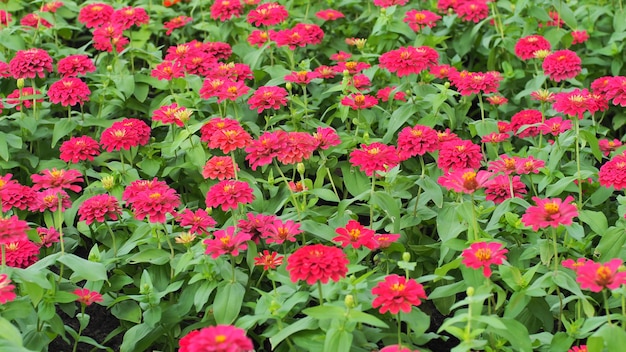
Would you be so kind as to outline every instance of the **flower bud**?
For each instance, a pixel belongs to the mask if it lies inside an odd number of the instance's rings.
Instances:
[[[285,86],[287,90],[291,92],[292,88],[292,83],[290,82],[286,82],[286,85]]]
[[[350,309],[354,308],[356,306],[355,303],[353,295],[346,295],[345,300],[344,298],[344,303],[347,308]]]
[[[24,86],[24,82],[26,81],[22,78],[18,78],[20,79],[17,79],[17,87],[18,89],[22,89]]]
[[[300,162],[301,163],[297,163],[297,167],[296,165],[297,170],[300,175],[303,175],[306,169],[304,164]]]
[[[468,297],[472,297],[475,293],[475,291],[474,287],[471,286],[467,288],[466,293]]]
[[[404,252],[402,255],[402,260],[406,262],[409,262],[411,258],[411,256],[409,252]]]
[[[108,191],[110,191],[115,185],[115,179],[113,176],[109,175],[102,177],[101,182],[103,187]]]

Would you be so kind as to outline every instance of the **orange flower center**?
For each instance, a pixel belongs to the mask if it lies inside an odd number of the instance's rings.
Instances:
[[[416,137],[421,137],[423,133],[421,130],[413,130],[412,129],[411,134]]]
[[[466,172],[462,175],[463,183],[464,188],[469,189],[476,189],[478,185],[478,184],[476,180],[476,172],[472,171],[467,171],[469,172]]]
[[[355,96],[354,100],[357,105],[361,105],[365,103],[365,96],[361,95],[356,95],[358,96]]]
[[[159,193],[158,192],[150,194],[149,198],[153,200],[159,199],[162,195]]]
[[[465,146],[461,145],[457,146],[456,147],[457,151],[459,152],[463,152],[465,150]]]
[[[358,229],[353,229],[349,231],[349,235],[352,240],[358,240],[361,235],[361,231]]]
[[[393,283],[395,284],[391,285],[390,289],[395,292],[400,292],[404,291],[406,286],[404,284],[398,283]]]
[[[475,256],[479,261],[486,261],[490,260],[492,255],[492,251],[490,249],[486,248],[481,248],[476,251]]]
[[[227,235],[224,237],[220,238],[221,243],[224,245],[228,245],[230,243],[231,239],[232,238],[228,235]]]
[[[612,280],[612,271],[606,266],[602,265],[597,269],[596,274],[596,283],[600,286],[607,286]]]
[[[43,198],[43,199],[45,203],[51,203],[56,201],[56,196],[54,195],[48,195]]]
[[[224,335],[217,335],[215,338],[215,342],[218,343],[224,343],[222,342],[226,341],[227,337]]]
[[[377,147],[375,148],[371,148],[373,149],[368,150],[368,154],[373,155],[377,155],[380,151],[381,150]]]
[[[351,61],[350,62],[346,62],[345,66],[348,70],[352,70],[356,69],[357,66],[357,62]]]
[[[426,16],[422,13],[416,13],[414,17],[415,20],[417,21],[421,21],[425,20]]]
[[[62,177],[64,173],[64,171],[62,170],[53,169],[50,173],[51,176],[56,179]]]
[[[225,185],[223,189],[225,193],[231,193],[233,192],[235,188],[234,186],[229,184],[230,185]]]
[[[553,202],[549,203],[547,203],[544,205],[544,209],[547,213],[551,215],[555,214],[559,212],[559,205]]]

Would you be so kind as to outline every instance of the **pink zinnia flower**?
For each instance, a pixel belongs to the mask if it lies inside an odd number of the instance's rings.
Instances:
[[[254,262],[255,266],[263,266],[263,270],[275,269],[279,266],[282,265],[284,257],[277,254],[277,252],[270,252],[267,250],[262,251],[264,252],[259,252],[257,257],[254,258]]]
[[[404,5],[409,1],[407,0],[374,0],[373,2],[375,6],[382,7],[380,8],[385,8],[396,5],[400,6]]]
[[[544,37],[539,35],[531,35],[519,39],[514,48],[515,53],[519,58],[523,60],[527,60],[535,58],[535,52],[539,50],[550,50],[551,46],[550,42]]]
[[[279,4],[275,2],[271,2],[265,3],[259,5],[254,9],[249,12],[247,16],[247,22],[257,27],[264,26],[271,26],[279,24],[283,22],[288,18],[288,14],[287,10],[284,6]]]
[[[20,25],[27,27],[38,28],[41,26],[48,28],[52,27],[52,24],[42,17],[35,13],[29,13],[20,19]]]
[[[93,32],[93,47],[97,50],[111,52],[115,51],[117,53],[121,52],[126,45],[130,43],[129,39],[123,36],[123,32],[124,30],[121,25],[110,22],[96,28]]]
[[[411,29],[417,32],[426,27],[432,28],[436,25],[436,21],[440,20],[442,17],[428,10],[419,10],[412,9],[407,12],[404,17],[403,21],[408,24]]]
[[[321,10],[316,13],[315,16],[323,20],[329,21],[333,21],[345,17],[345,15],[339,11],[332,9],[324,9],[326,10]]]
[[[397,147],[400,159],[405,160],[415,156],[420,156],[426,154],[426,153],[435,151],[439,146],[437,132],[430,127],[422,125],[416,125],[413,127],[406,127],[398,133]]]
[[[86,83],[77,78],[71,77],[67,77],[55,82],[49,87],[48,94],[51,102],[57,104],[59,103],[63,106],[73,106],[77,104],[83,105],[84,102],[89,101],[89,97],[91,92]]]
[[[604,156],[608,156],[609,154],[617,149],[621,146],[623,145],[621,141],[617,139],[613,139],[612,141],[607,139],[600,139],[598,142],[599,147],[601,151],[602,151]]]
[[[350,219],[345,227],[336,229],[337,236],[331,240],[337,242],[341,242],[341,246],[344,248],[351,245],[355,248],[359,248],[362,246],[366,247],[371,250],[377,249],[379,247],[379,243],[375,238],[375,231],[362,226],[358,221]]]
[[[462,71],[460,72],[453,72],[448,76],[452,82],[458,89],[460,94],[466,96],[473,94],[483,93],[486,94],[495,93],[499,88],[500,82],[502,79],[502,75],[498,72],[494,71],[486,72],[474,72]]]
[[[317,140],[319,149],[325,150],[332,146],[336,146],[341,144],[341,140],[339,136],[336,131],[332,128],[328,127],[317,127],[317,131],[312,136]]]
[[[195,212],[189,209],[185,209],[178,219],[180,227],[184,227],[191,226],[191,227],[188,231],[193,234],[204,235],[208,234],[208,229],[213,227],[217,224],[215,220],[203,209],[197,209]]]
[[[555,101],[553,105],[554,110],[571,116],[575,116],[579,119],[582,119],[584,112],[590,110],[590,107],[593,107],[593,101],[587,89],[575,89],[570,92],[555,93]]]
[[[599,182],[602,186],[607,187],[613,186],[616,190],[620,190],[626,187],[626,154],[621,154],[615,156],[610,160],[601,166],[598,174]]]
[[[319,244],[302,246],[288,257],[286,270],[289,272],[291,281],[295,283],[303,279],[307,284],[312,285],[319,281],[324,284],[331,280],[336,282],[345,277],[348,271],[347,265],[350,264],[347,256],[340,248]]]
[[[121,215],[122,211],[117,198],[114,197],[107,194],[103,194],[94,196],[84,201],[79,208],[78,212],[80,221],[85,221],[88,226],[95,221],[102,223],[106,221],[105,216],[115,221]]]
[[[287,133],[281,130],[278,130],[273,132],[264,132],[257,140],[253,140],[245,150],[247,155],[245,159],[248,161],[252,170],[256,170],[260,166],[271,164],[273,160],[284,148],[286,144]]]
[[[363,109],[367,109],[372,107],[378,104],[378,100],[374,97],[369,95],[365,95],[361,93],[353,93],[348,96],[346,96],[341,99],[341,104],[345,106],[349,106],[351,108],[355,110]]]
[[[215,208],[219,206],[225,211],[237,208],[239,204],[244,204],[251,203],[255,198],[253,191],[247,182],[232,180],[223,180],[211,187],[206,195],[206,206]]]
[[[431,66],[436,65],[440,56],[434,49],[427,46],[415,47],[411,46],[407,46],[382,54],[379,59],[380,67],[384,68],[391,72],[396,72],[398,77],[413,74],[417,74]]]
[[[165,124],[175,124],[180,127],[184,127],[186,122],[188,121],[193,113],[193,111],[184,107],[180,106],[176,103],[173,104],[162,106],[153,112],[152,119],[155,121],[160,121]]]
[[[57,71],[61,77],[75,77],[81,75],[81,76],[91,72],[95,72],[96,68],[92,60],[86,55],[70,55],[58,61],[57,66]]]
[[[17,242],[27,240],[27,235],[26,231],[30,229],[27,222],[19,219],[15,214],[13,216],[6,218],[0,216],[0,243],[5,245],[12,242]]]
[[[470,194],[479,189],[484,188],[489,179],[492,175],[492,173],[485,171],[476,171],[473,169],[454,169],[454,170],[446,172],[443,176],[439,177],[437,181],[439,184],[449,190],[452,190],[456,192]]]
[[[88,28],[95,28],[105,24],[105,23],[109,22],[114,11],[114,8],[110,5],[103,3],[94,3],[85,5],[79,12],[78,17],[78,22],[83,23]]]
[[[130,29],[133,25],[138,27],[143,24],[149,24],[149,16],[146,11],[146,10],[140,7],[134,7],[128,6],[120,9],[115,10],[111,16],[111,22],[115,24],[119,25],[125,30]]]
[[[422,285],[418,283],[413,279],[409,279],[395,274],[392,274],[385,277],[384,281],[378,283],[372,290],[372,294],[376,296],[372,302],[372,308],[379,308],[379,311],[382,315],[388,311],[393,314],[397,314],[401,311],[405,313],[410,313],[413,306],[418,306],[423,302],[420,300],[428,298]]]
[[[129,148],[149,144],[151,128],[142,120],[128,118],[121,121],[115,122],[108,128],[103,131],[101,135],[101,139],[100,143],[107,152],[111,152],[114,150],[131,150]]]
[[[550,79],[556,82],[560,82],[562,80],[573,78],[577,76],[582,71],[581,60],[575,52],[566,49],[557,51],[547,56],[543,61],[542,66],[545,73]]]
[[[554,136],[558,136],[558,135],[567,131],[571,129],[572,125],[571,120],[564,120],[559,116],[553,118],[547,119],[543,124],[538,127],[543,135],[550,134]]]
[[[287,106],[287,98],[288,92],[283,88],[275,86],[262,86],[257,89],[248,100],[248,104],[250,105],[250,109],[256,109],[258,113],[260,113],[267,109],[280,109],[281,106]]]
[[[573,39],[572,44],[573,45],[586,42],[589,37],[589,34],[584,30],[575,30],[571,32],[572,38]]]
[[[575,205],[570,203],[575,199],[571,196],[567,196],[564,201],[558,198],[550,198],[542,199],[538,197],[534,197],[532,198],[536,205],[528,208],[521,219],[525,226],[531,226],[535,232],[541,228],[545,228],[550,226],[555,228],[562,224],[566,226],[572,224],[572,219],[578,215],[578,211]]]
[[[466,0],[468,1],[459,2],[457,6],[454,9],[459,18],[463,21],[477,23],[486,18],[489,14],[489,8],[486,1],[482,0]]]
[[[239,251],[247,250],[247,241],[251,239],[251,235],[242,231],[237,231],[236,226],[230,226],[225,230],[218,230],[213,233],[214,238],[209,238],[204,240],[203,243],[207,246],[205,254],[210,254],[213,259],[215,259],[224,254],[229,254],[233,256],[239,255]]]
[[[168,37],[172,33],[174,29],[180,28],[185,26],[185,25],[193,20],[193,18],[192,17],[184,16],[181,15],[173,18],[163,24],[163,28],[167,29],[166,34]]]
[[[497,265],[501,265],[506,258],[505,255],[509,250],[504,249],[502,244],[497,242],[477,242],[470,245],[470,248],[465,249],[462,253],[463,258],[462,263],[470,268],[476,269],[483,268],[483,275],[488,279],[491,275],[490,265],[494,264]]]
[[[577,277],[576,281],[579,283],[582,289],[587,289],[593,292],[600,292],[605,288],[612,290],[619,288],[621,285],[626,284],[626,272],[618,270],[623,263],[621,259],[614,258],[608,262],[603,264],[588,260],[578,267],[576,271]]]
[[[319,142],[311,135],[305,132],[288,132],[284,138],[284,142],[276,157],[279,162],[286,165],[298,163],[309,159],[314,151],[317,149]]]
[[[350,153],[349,160],[352,165],[357,167],[368,176],[372,176],[377,172],[386,172],[399,164],[400,160],[395,147],[386,145],[379,142],[375,142],[369,145],[361,144],[360,149],[355,149]]]
[[[41,241],[40,245],[42,246],[49,247],[53,245],[51,244],[58,243],[60,239],[60,235],[58,231],[54,228],[50,228],[38,227],[36,230],[37,234]]]
[[[164,223],[167,221],[166,216],[168,213],[176,215],[175,208],[180,205],[180,198],[174,189],[166,186],[154,189],[150,189],[140,192],[135,196],[129,202],[136,218],[139,220],[144,220],[147,216],[150,223]]]
[[[242,15],[243,7],[240,0],[217,0],[211,5],[210,10],[211,18],[215,20],[219,20],[223,22],[227,21],[233,17],[238,17]]]
[[[26,268],[38,261],[38,257],[40,250],[40,246],[29,240],[26,239],[15,242],[8,243],[5,247],[6,265],[15,268]]]
[[[44,170],[39,174],[34,174],[30,176],[34,184],[32,189],[36,191],[42,189],[68,189],[77,192],[81,191],[82,187],[73,183],[78,183],[83,182],[82,172],[73,169],[65,170],[58,170],[54,168]]]
[[[532,173],[537,174],[539,173],[539,169],[545,167],[545,161],[541,160],[534,159],[534,157],[530,156],[525,158],[518,158],[516,161],[516,172],[519,174],[528,174]]]
[[[2,273],[0,276],[0,304],[4,304],[10,301],[12,301],[17,297],[13,290],[15,289],[15,285],[11,285],[11,280],[9,279],[7,274]]]
[[[232,158],[229,156],[213,156],[207,161],[202,170],[202,174],[205,179],[216,179],[221,180],[230,179],[234,179],[236,173],[239,169],[238,165],[234,164]]]
[[[88,306],[94,303],[103,301],[103,298],[101,294],[95,291],[92,291],[88,289],[84,289],[76,288],[72,293],[77,296],[76,300],[83,305]]]
[[[490,200],[497,204],[503,203],[503,201],[512,197],[517,197],[522,198],[527,192],[526,185],[520,181],[520,176],[510,176],[500,174],[485,183],[485,190],[486,200]],[[513,194],[510,193],[512,189]]]
[[[9,63],[9,68],[12,75],[15,79],[24,78],[36,78],[34,77],[44,78],[47,72],[52,72],[52,58],[45,50],[36,48],[18,51]]]
[[[606,100],[612,100],[612,105],[619,105],[623,107],[626,106],[626,77],[622,76],[616,76],[608,79],[608,83],[604,89],[606,92]],[[598,90],[601,95],[600,88]],[[594,88],[594,92],[596,91]]]
[[[476,169],[480,168],[482,157],[480,146],[475,144],[468,140],[462,140],[453,140],[445,142],[441,145],[437,162],[438,167],[445,171],[448,171],[452,169]]]
[[[300,234],[303,232],[300,228],[300,224],[295,222],[291,220],[283,221],[279,219],[275,219],[275,220],[265,225],[264,230],[261,236],[266,239],[266,243],[269,244],[274,243],[278,244],[282,244],[286,241],[292,242],[296,242],[295,236]]]
[[[211,326],[197,330],[193,330],[179,340],[180,347],[179,352],[196,352],[219,351],[238,352],[253,351],[254,347],[252,340],[247,337],[244,330],[231,325],[219,325],[215,326]]]
[[[533,109],[527,109],[518,112],[511,117],[511,122],[510,127],[514,134],[521,138],[532,137],[538,135],[540,132],[538,126],[527,126],[530,125],[534,125],[542,123],[543,117],[541,111]],[[525,128],[521,132],[519,131],[521,128]]]
[[[25,87],[21,89],[16,89],[11,93],[7,96],[6,103],[14,105],[16,110],[20,111],[22,107],[27,109],[32,107],[34,100],[37,104],[43,102],[43,98],[38,98],[34,99],[34,95],[41,96],[41,90],[35,90],[31,87]]]

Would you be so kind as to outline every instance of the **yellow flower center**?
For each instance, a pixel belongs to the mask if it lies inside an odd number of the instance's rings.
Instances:
[[[399,283],[393,283],[395,284],[391,285],[390,289],[395,292],[403,292],[401,291],[405,290],[406,285]]]
[[[486,248],[481,248],[476,251],[475,256],[479,261],[486,261],[490,260],[492,255],[492,251],[490,249]]]
[[[417,21],[421,21],[425,20],[426,16],[422,13],[416,13],[414,17],[415,20]]]
[[[549,203],[547,203],[544,205],[544,209],[547,213],[551,215],[555,214],[559,212],[559,205],[553,202]]]

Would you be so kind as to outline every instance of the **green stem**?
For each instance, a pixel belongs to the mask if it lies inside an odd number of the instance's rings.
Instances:
[[[482,97],[482,93],[480,92],[478,92],[479,105],[481,114],[481,121],[483,121],[484,123],[485,115],[484,106]]]
[[[402,345],[401,330],[401,325],[400,310],[396,316],[397,324],[397,333],[398,345],[400,349]]]
[[[608,324],[612,326],[612,322],[610,316],[610,312],[609,308],[608,297],[606,291],[608,290],[604,289],[603,288],[602,293],[604,301],[604,305],[607,317]]]
[[[373,199],[375,190],[375,185],[376,173],[374,172],[371,179],[370,199],[369,200],[370,220],[370,229],[373,229],[374,209]]]
[[[476,209],[474,199],[474,195],[472,192],[471,197],[472,212],[473,228],[474,234],[472,242],[474,242],[478,241],[479,235],[479,228],[477,218]]]
[[[76,352],[77,348],[83,329],[83,324],[79,322],[79,328],[78,335],[74,343],[73,347],[72,352]],[[81,303],[81,315],[84,316],[85,308],[85,304],[83,303]]]
[[[317,282],[319,298],[320,305],[321,307],[324,303],[322,287],[322,284],[320,280],[317,281]]]
[[[115,235],[107,221],[105,219],[104,223],[108,230],[111,236],[112,241],[113,253],[114,257],[117,257],[117,248],[116,244]]]
[[[579,131],[580,133],[579,119],[574,117],[575,123],[575,153],[577,169],[578,188],[579,194],[578,205],[578,209],[582,209],[582,181],[581,174],[580,151],[580,136]]]

